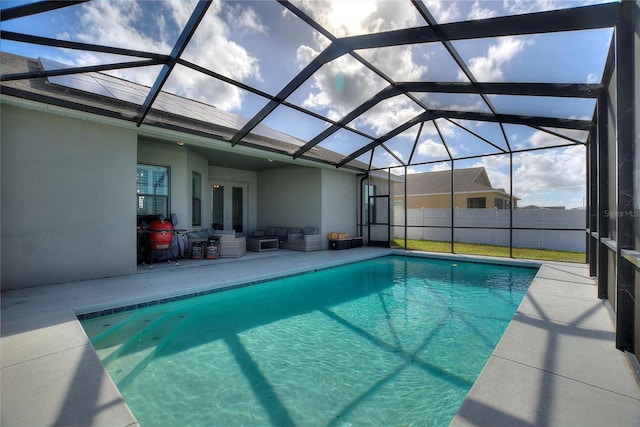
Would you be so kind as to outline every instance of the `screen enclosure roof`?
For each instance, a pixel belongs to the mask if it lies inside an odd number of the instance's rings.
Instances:
[[[614,28],[619,19],[619,3],[594,1],[363,1],[259,1],[70,1],[48,2],[3,1],[1,13],[2,65],[2,93],[127,120],[141,126],[157,126],[224,142],[231,149],[244,146],[282,155],[360,171],[418,165],[574,145],[585,145],[594,122],[597,98],[606,87],[613,61]]]

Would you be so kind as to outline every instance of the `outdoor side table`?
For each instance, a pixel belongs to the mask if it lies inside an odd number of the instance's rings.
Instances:
[[[274,238],[260,239],[262,238],[251,238],[247,240],[247,250],[257,252],[269,251],[274,250],[278,250],[279,246],[279,243],[278,239]]]

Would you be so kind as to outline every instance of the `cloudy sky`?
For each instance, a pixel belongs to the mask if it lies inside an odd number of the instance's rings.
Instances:
[[[182,58],[274,96],[331,42],[275,1],[214,1]],[[478,82],[537,82],[592,83],[600,81],[612,31],[606,29],[561,34],[494,38],[452,42]],[[99,0],[27,18],[2,22],[2,29],[36,35],[169,54],[196,3],[192,1],[156,1]],[[570,143],[554,134],[523,126],[505,125],[504,136],[498,124],[440,120],[423,125],[413,162],[431,162],[448,159],[447,149],[456,158],[494,153],[507,149],[535,148]],[[522,199],[520,204],[583,206],[585,194],[585,154],[583,146],[537,151],[513,155],[514,195]],[[336,121],[389,84],[348,54],[326,64],[290,96],[287,101]],[[292,1],[337,38],[426,25],[410,2],[401,0],[348,0],[326,1]],[[468,81],[466,76],[440,43],[363,50],[356,53],[394,81]],[[163,89],[249,118],[264,106],[267,99],[178,65]],[[425,5],[438,23],[444,23],[587,5],[603,1],[527,0],[469,0],[445,1],[425,0]],[[489,96],[499,113],[590,119],[594,110],[594,101],[502,96]],[[405,95],[385,100],[349,125],[373,137],[381,136],[425,110]],[[73,66],[132,60],[89,52],[57,49],[3,41],[2,50],[33,57],[43,57]],[[307,141],[327,127],[327,123],[281,105],[263,124]],[[490,111],[478,95],[415,94],[416,98],[429,108],[486,112]],[[509,156],[504,155],[456,161],[455,167],[485,166],[495,187],[509,188]],[[348,155],[371,140],[343,129],[325,140],[320,146]],[[417,126],[392,139],[385,145],[399,160],[408,161],[418,130]],[[159,66],[115,71],[114,75],[150,86],[159,72]],[[397,166],[398,161],[384,149],[374,151],[374,166]],[[450,163],[434,163],[409,169],[411,173],[451,167]],[[561,134],[583,142],[586,136],[583,132]],[[3,10],[25,2],[2,1]]]

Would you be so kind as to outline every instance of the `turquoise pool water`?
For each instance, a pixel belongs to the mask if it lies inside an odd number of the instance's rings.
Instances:
[[[408,257],[390,256],[137,310],[81,321],[92,343],[142,427],[177,426],[448,426],[510,321],[535,274],[535,269]]]

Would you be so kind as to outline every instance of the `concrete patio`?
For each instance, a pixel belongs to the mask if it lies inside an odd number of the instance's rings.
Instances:
[[[367,259],[392,253],[389,249],[363,247],[344,251],[323,251],[304,253],[283,250],[263,253],[251,253],[239,259],[212,261],[157,264],[151,269],[142,266],[135,275],[2,292],[1,425],[7,427],[40,426],[133,426],[138,424],[105,371],[77,319],[77,314],[271,278]],[[544,263],[513,320],[452,423],[456,426],[482,425],[491,426],[640,426],[640,390],[631,366],[624,353],[615,349],[613,324],[607,308],[596,296],[595,284],[588,274],[586,265]]]

